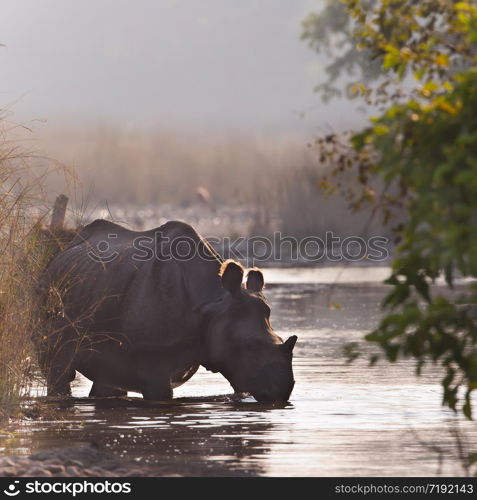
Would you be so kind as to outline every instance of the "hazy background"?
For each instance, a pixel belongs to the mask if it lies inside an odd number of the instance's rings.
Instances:
[[[84,212],[88,205],[87,219],[103,215],[137,227],[149,227],[170,218],[181,218],[198,226],[205,234],[264,234],[277,229],[300,236],[332,230],[349,235],[365,224],[366,214],[351,218],[342,199],[325,199],[317,187],[319,168],[315,152],[308,145],[317,134],[351,127],[364,119],[350,102],[336,100],[325,106],[313,89],[324,77],[324,62],[300,40],[302,19],[322,6],[322,0],[46,0],[0,0],[0,66],[3,72],[0,87],[0,107],[10,109],[9,121],[26,125],[31,130],[17,129],[28,149],[54,159],[75,172],[75,183],[59,174],[50,175],[47,185],[50,198],[65,191]],[[36,159],[39,170],[52,164],[49,160]]]
[[[300,41],[301,21],[310,11],[317,10],[323,3],[318,0],[88,0],[2,0],[0,22],[1,42],[7,46],[0,51],[2,72],[1,95],[2,107],[14,103],[15,116],[19,121],[42,120],[49,126],[111,124],[132,127],[162,127],[188,131],[227,132],[307,134],[326,124],[345,126],[356,117],[348,105],[335,103],[326,110],[312,90],[323,75],[319,57]]]

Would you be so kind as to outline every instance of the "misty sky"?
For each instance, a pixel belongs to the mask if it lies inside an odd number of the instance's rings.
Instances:
[[[0,48],[2,75],[0,87],[0,103],[2,107],[12,104],[16,120],[46,120],[38,127],[117,123],[130,127],[161,127],[188,131],[268,133],[307,133],[329,125],[333,127],[347,126],[357,115],[350,114],[350,103],[335,103],[325,108],[312,88],[323,78],[323,63],[299,38],[301,31],[300,21],[311,11],[321,7],[321,0],[12,0],[0,0],[0,38],[7,48]]]

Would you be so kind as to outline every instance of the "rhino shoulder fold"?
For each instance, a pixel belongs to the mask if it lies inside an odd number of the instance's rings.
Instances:
[[[201,239],[200,235],[197,232],[191,225],[185,222],[177,220],[168,221],[154,231],[159,231],[163,234],[169,236],[184,236],[195,237]]]
[[[87,241],[96,236],[102,237],[106,234],[114,233],[120,235],[132,233],[133,232],[113,222],[102,219],[97,219],[80,229],[75,237],[67,248],[71,248]]]

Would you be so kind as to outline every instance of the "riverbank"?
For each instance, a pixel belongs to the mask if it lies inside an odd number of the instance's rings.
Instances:
[[[47,450],[28,456],[6,456],[0,458],[0,477],[133,477],[162,476],[161,471],[156,467],[152,467],[123,459],[100,449],[93,443],[90,447],[77,447],[55,448]]]

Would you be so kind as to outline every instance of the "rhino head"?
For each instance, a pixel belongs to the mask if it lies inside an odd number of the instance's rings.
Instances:
[[[270,323],[270,308],[262,293],[264,282],[263,274],[257,269],[248,270],[245,289],[242,285],[244,270],[239,263],[228,261],[223,264],[221,271],[222,286],[226,291],[219,300],[208,306],[205,334],[205,349],[203,366],[212,371],[221,373],[229,382],[236,393],[243,392],[251,393],[259,402],[288,401],[294,385],[292,365],[292,353],[297,337],[292,335],[285,343],[273,330]]]

